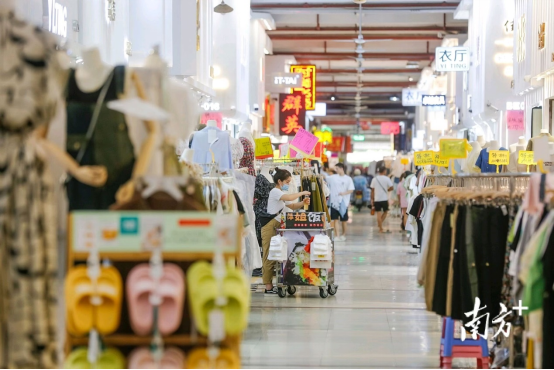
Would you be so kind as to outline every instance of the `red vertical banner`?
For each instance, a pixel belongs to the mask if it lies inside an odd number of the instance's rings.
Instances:
[[[323,153],[323,144],[322,142],[318,142],[315,148],[314,153],[314,157],[319,158],[321,158]]]
[[[328,143],[326,149],[327,151],[336,152],[342,152],[344,149],[344,137],[336,136],[334,136],[332,142]]]
[[[294,136],[301,128],[305,129],[305,121],[306,111],[304,103],[303,95],[299,93],[292,94],[279,94],[279,135]]]
[[[292,88],[293,92],[297,92],[302,94],[305,98],[305,110],[315,110],[316,96],[316,65],[290,65],[290,73],[298,73],[302,74],[302,88]]]
[[[344,151],[347,153],[353,153],[353,148],[352,141],[350,136],[348,136],[345,138]]]
[[[391,134],[400,134],[400,127],[399,122],[382,122],[381,125],[381,134],[386,135],[393,133]]]

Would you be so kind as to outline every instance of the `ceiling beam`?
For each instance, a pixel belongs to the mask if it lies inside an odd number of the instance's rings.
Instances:
[[[406,81],[364,81],[360,83],[364,87],[399,87],[406,88],[414,85],[414,82]],[[345,82],[323,81],[316,82],[316,87],[357,87],[359,82]]]
[[[353,41],[356,37],[356,35],[333,34],[327,34],[323,35],[319,34],[270,34],[270,38],[275,41],[287,40],[292,41],[310,40],[317,41]],[[398,35],[384,34],[382,35],[364,35],[364,40],[372,40],[376,41],[380,40],[385,41],[442,41],[443,38],[436,35]]]
[[[325,92],[317,91],[315,96],[327,96],[325,97],[335,96],[339,99],[342,99],[339,97],[346,96],[354,96],[358,93],[356,92]],[[394,91],[380,92],[373,91],[369,92],[363,92],[361,93],[362,97],[371,96],[387,96],[398,95],[400,91]]]
[[[459,5],[459,1],[452,2],[432,3],[410,2],[397,3],[383,2],[373,2],[367,3],[362,6],[364,10],[373,9],[400,10],[434,10],[455,11]],[[263,3],[256,3],[251,5],[251,10],[266,10],[270,9],[291,10],[296,10],[329,9],[358,10],[360,5],[353,3],[305,3],[301,4],[295,3],[268,3],[264,1]]]
[[[409,26],[403,27],[399,26],[381,27],[362,27],[362,33],[371,32],[404,32],[408,33],[427,32],[437,33],[440,32],[450,34],[464,34],[468,32],[468,27],[466,26],[461,27],[457,26],[448,26],[431,25],[427,26]],[[267,32],[271,36],[281,34],[285,32],[352,32],[356,34],[360,31],[357,25],[354,25],[350,27],[286,27],[288,26],[281,27],[276,30]]]
[[[342,53],[309,52],[288,51],[282,51],[274,52],[273,55],[292,55],[299,59],[322,60],[355,60],[358,56],[358,54],[354,52]],[[376,59],[403,60],[410,60],[415,61],[430,60],[435,54],[427,53],[364,53],[363,58],[367,60]]]
[[[410,74],[420,74],[423,69],[421,68],[417,68],[389,69],[386,68],[382,69],[365,69],[360,73],[365,74],[405,74],[403,73]],[[358,71],[355,69],[317,69],[317,74],[358,74]]]

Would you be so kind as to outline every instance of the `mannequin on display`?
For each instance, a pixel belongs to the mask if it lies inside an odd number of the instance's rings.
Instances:
[[[122,113],[107,108],[107,103],[118,99],[124,96],[128,77],[137,85],[137,80],[124,65],[113,68],[103,63],[97,47],[83,51],[83,65],[71,71],[66,91],[67,127],[67,152],[81,164],[106,166],[108,175],[106,185],[98,190],[73,178],[68,181],[67,190],[70,210],[85,209],[106,209],[115,202],[122,203],[131,199],[134,192],[134,179],[144,175],[149,166],[157,134],[157,126],[152,122],[144,123],[149,134],[136,159],[125,117]],[[137,86],[139,91],[143,86]]]
[[[191,145],[191,149],[194,149],[194,162],[201,165],[216,163],[221,172],[225,172],[233,169],[230,136],[230,135],[217,127],[217,121],[213,120],[209,120],[206,127],[195,133]],[[209,170],[205,166],[204,171]]]
[[[520,173],[527,172],[527,166],[518,164],[519,154],[520,151],[524,151],[526,146],[522,145],[517,145],[514,150],[510,155],[509,165],[507,167],[507,171],[511,173]]]
[[[541,129],[539,135],[532,138],[528,142],[526,150],[528,151],[532,151],[533,149],[533,140],[539,137],[548,137],[549,142],[554,142],[554,137],[549,133],[548,129]]]
[[[479,144],[482,149],[486,145],[486,141],[483,135],[478,135],[477,138],[476,142],[479,143]]]
[[[525,148],[521,150],[525,150],[527,146],[527,142],[524,136],[520,136],[518,139],[518,142],[515,143],[510,145],[510,152],[512,153],[516,151],[518,146],[522,146]]]
[[[462,171],[465,173],[479,173],[480,171],[475,165],[482,149],[481,144],[477,141],[469,143],[472,147],[472,149],[469,153],[467,158],[463,166],[462,167]]]
[[[252,134],[252,126],[251,122],[244,122],[239,133],[239,139],[243,147],[243,152],[244,152],[239,164],[239,168],[247,168],[247,173],[252,176],[256,176],[254,165],[255,155],[255,143]]]
[[[482,173],[490,173],[497,172],[497,166],[489,164],[489,151],[500,150],[507,151],[507,149],[500,146],[499,142],[495,140],[491,140],[493,141],[488,142],[487,148],[482,149],[478,158],[475,164],[475,166],[479,168]],[[498,172],[502,172],[503,168],[501,165]]]

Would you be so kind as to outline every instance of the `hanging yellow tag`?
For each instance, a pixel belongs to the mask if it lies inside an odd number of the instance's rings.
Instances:
[[[499,167],[497,166],[504,165],[508,165],[509,163],[509,151],[495,150],[491,150],[489,153],[489,164],[492,165],[496,165],[497,167],[497,174],[499,171]]]
[[[262,159],[273,158],[274,156],[274,151],[269,137],[261,137],[263,138],[255,139],[255,158],[258,159]]]
[[[449,164],[449,160],[444,158],[441,158],[440,153],[441,152],[434,152],[434,162],[433,164],[440,167],[448,167]]]
[[[467,158],[468,143],[466,139],[440,139],[440,154],[441,158],[448,159],[462,159]]]
[[[416,166],[420,166],[433,165],[434,163],[435,152],[430,150],[428,151],[418,151],[414,153],[414,163]]]
[[[538,164],[534,161],[534,152],[532,151],[519,151],[518,162],[518,164],[527,165],[534,165]]]

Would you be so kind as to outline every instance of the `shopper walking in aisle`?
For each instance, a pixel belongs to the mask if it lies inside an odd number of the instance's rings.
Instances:
[[[362,206],[365,207],[369,201],[369,190],[368,186],[369,184],[365,176],[362,176],[360,169],[356,168],[353,173],[353,181],[355,189],[355,195],[353,203],[360,211]],[[361,199],[358,198],[359,195],[361,195]]]
[[[272,216],[262,219],[262,227],[261,231],[262,241],[263,257],[262,276],[266,294],[276,294],[277,290],[274,289],[272,281],[274,272],[275,261],[268,260],[269,249],[271,238],[276,235],[276,229],[280,227],[281,221],[281,215],[294,210],[302,209],[304,205],[310,205],[310,198],[308,197],[299,202],[292,202],[299,198],[310,194],[309,190],[298,193],[287,194],[292,178],[290,171],[277,168],[273,176],[275,187],[270,193],[268,198],[267,213]]]
[[[407,194],[407,190],[404,183],[407,177],[412,174],[410,171],[406,171],[401,175],[399,183],[397,187],[397,193],[400,207],[401,211],[401,230],[405,230],[406,223],[407,219],[407,211],[408,203]]]
[[[345,241],[346,239],[347,222],[349,219],[348,212],[348,208],[350,196],[355,189],[352,178],[345,174],[345,167],[343,163],[339,163],[334,167],[337,173],[328,177],[327,180],[330,190],[331,219],[335,230],[336,241]],[[342,226],[342,235],[339,235],[339,219]]]
[[[383,224],[388,214],[389,206],[388,193],[394,189],[393,184],[389,177],[386,176],[387,169],[383,167],[379,169],[378,174],[372,181],[371,186],[371,199],[372,207],[377,213],[377,218],[379,230],[380,233],[391,232],[383,228]]]

